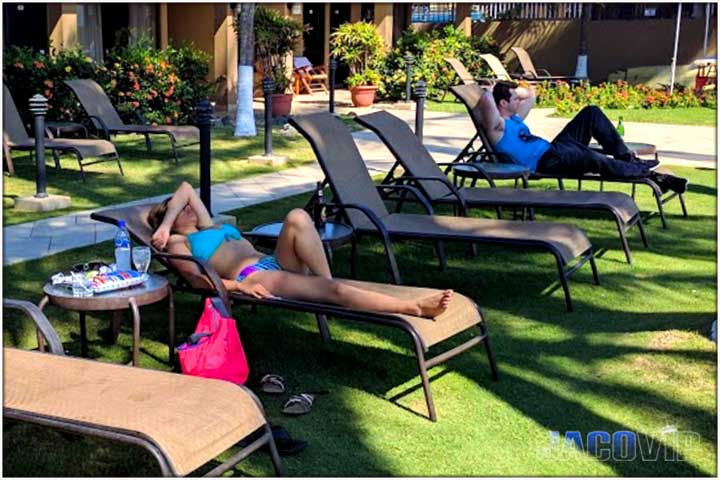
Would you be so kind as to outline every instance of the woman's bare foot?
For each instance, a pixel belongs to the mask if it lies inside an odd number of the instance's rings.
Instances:
[[[433,318],[443,313],[448,307],[453,294],[453,290],[449,289],[442,292],[425,297],[417,301],[417,305],[419,312],[419,316],[429,318]]]

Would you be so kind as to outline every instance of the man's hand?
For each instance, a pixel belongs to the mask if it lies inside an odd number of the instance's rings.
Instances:
[[[169,239],[170,235],[170,229],[164,225],[160,225],[152,236],[151,241],[154,246],[159,250],[164,249]]]

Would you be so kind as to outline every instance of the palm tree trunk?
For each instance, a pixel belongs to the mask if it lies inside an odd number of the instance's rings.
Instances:
[[[238,86],[235,136],[253,136],[257,134],[253,109],[254,51],[255,40],[254,35],[254,21],[255,3],[238,3],[239,11],[236,16],[236,34],[238,38]]]

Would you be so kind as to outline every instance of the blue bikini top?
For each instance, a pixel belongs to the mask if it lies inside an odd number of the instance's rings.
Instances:
[[[231,240],[240,240],[242,236],[239,230],[232,225],[222,224],[220,228],[209,228],[187,235],[188,240],[190,245],[190,249],[193,256],[203,260],[208,261],[223,242]]]

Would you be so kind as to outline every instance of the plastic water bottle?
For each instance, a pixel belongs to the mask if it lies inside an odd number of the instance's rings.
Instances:
[[[625,129],[623,123],[623,117],[621,116],[620,115],[618,124],[616,128],[616,129],[620,137],[624,137],[625,131]]]
[[[325,224],[325,212],[324,214],[325,202],[324,193],[321,182],[317,182],[316,187],[316,201],[313,207],[313,220],[316,228],[319,229],[323,228]]]
[[[127,271],[131,270],[131,241],[126,228],[126,224],[124,220],[119,220],[118,225],[118,229],[114,241],[114,246],[115,260],[117,271]]]

